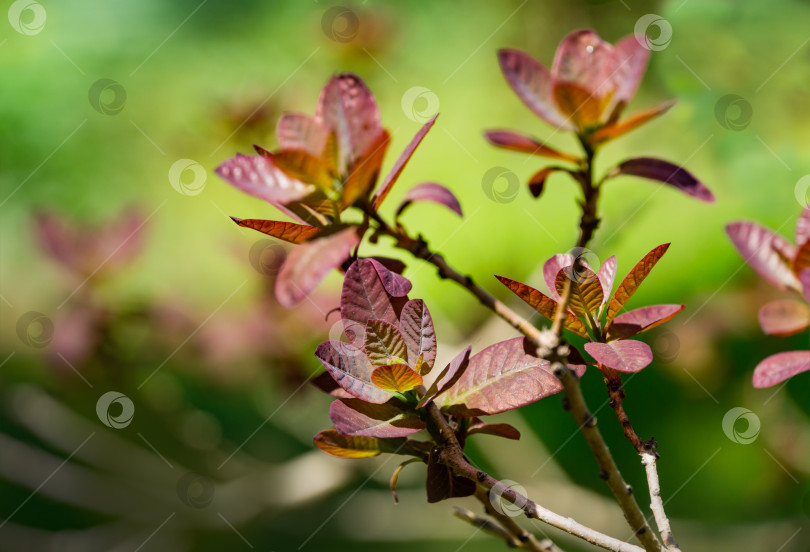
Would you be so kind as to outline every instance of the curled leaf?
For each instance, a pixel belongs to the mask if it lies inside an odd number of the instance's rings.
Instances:
[[[517,429],[510,425],[505,423],[487,424],[477,419],[469,428],[466,435],[479,434],[484,434],[497,436],[513,440],[520,440],[520,433]]]
[[[392,439],[381,439],[373,437],[346,436],[333,429],[322,431],[315,436],[313,441],[316,446],[323,451],[334,456],[349,458],[366,458],[376,456],[384,452],[397,453],[406,443],[406,439],[402,438]]]
[[[764,388],[771,387],[780,383],[795,375],[803,372],[810,371],[810,351],[792,351],[790,352],[784,352],[773,355],[765,359],[755,368],[753,376],[753,386],[756,388]]]
[[[418,184],[407,191],[397,211],[397,218],[401,215],[410,204],[417,202],[432,202],[446,207],[460,216],[462,216],[461,208],[457,198],[449,189],[435,182],[426,182]]]
[[[602,286],[604,295],[603,304],[605,304],[610,297],[612,292],[617,272],[617,259],[615,255],[613,255],[600,265],[598,272],[598,278]]]
[[[549,176],[560,169],[556,167],[546,167],[536,172],[529,180],[528,185],[530,192],[534,198],[539,198],[544,189],[545,183]]]
[[[422,461],[418,458],[413,458],[403,462],[397,466],[393,473],[389,483],[394,503],[398,505],[399,501],[398,496],[396,491],[398,483],[398,478],[400,474],[404,467],[415,462]]]
[[[631,373],[640,371],[651,363],[653,359],[653,355],[649,346],[645,343],[633,340],[624,340],[607,343],[590,342],[583,345],[586,351],[601,364],[618,371]]]
[[[715,198],[709,189],[690,173],[686,169],[663,160],[645,157],[626,160],[614,169],[613,175],[632,175],[658,181],[672,186],[693,197],[706,202],[714,202]]]

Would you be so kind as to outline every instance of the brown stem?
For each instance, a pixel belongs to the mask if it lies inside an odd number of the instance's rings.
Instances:
[[[622,427],[624,434],[639,454],[649,450],[654,450],[654,441],[643,441],[639,438],[632,425],[623,407],[623,402],[625,395],[620,374],[609,368],[599,366],[603,370],[605,382],[607,387],[610,401],[610,405],[613,409]]]

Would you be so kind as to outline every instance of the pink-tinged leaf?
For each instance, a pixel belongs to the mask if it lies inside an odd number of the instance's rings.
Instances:
[[[278,122],[276,130],[276,137],[281,149],[302,150],[316,157],[322,155],[328,136],[327,130],[310,116],[298,113],[285,113]]]
[[[345,333],[351,342],[360,345],[364,344],[364,336],[366,324],[370,320],[382,320],[395,326],[399,326],[399,315],[406,302],[406,298],[396,298],[388,294],[372,259],[357,259],[348,269],[345,276],[341,296],[341,305],[340,310]]]
[[[429,310],[422,299],[414,299],[407,302],[402,309],[400,317],[400,326],[407,349],[407,359],[411,366],[415,366],[418,359],[422,357],[421,375],[425,375],[430,372],[434,364],[437,352],[437,346],[434,326]]]
[[[513,440],[520,440],[520,432],[512,426],[504,423],[490,424],[485,423],[477,419],[470,425],[466,435],[479,434],[484,434],[497,436]]]
[[[435,503],[450,498],[464,497],[473,495],[477,487],[476,483],[470,479],[454,475],[453,471],[445,465],[438,462],[437,456],[432,450],[428,458],[426,483],[427,499],[428,503]]]
[[[373,96],[364,83],[357,75],[346,73],[335,75],[326,85],[319,99],[315,120],[323,123],[336,134],[338,150],[340,173],[346,175],[350,171],[356,160],[360,158],[378,138],[383,131],[381,126],[379,109]]]
[[[291,308],[305,298],[321,281],[329,271],[342,265],[350,256],[353,250],[360,242],[360,237],[355,228],[350,227],[330,236],[320,237],[295,248],[286,259],[278,275],[275,286],[275,293],[278,300],[284,307]]]
[[[800,282],[802,287],[802,291],[806,301],[810,304],[810,269],[806,269],[801,272],[800,277]]]
[[[316,190],[313,185],[303,183],[290,177],[283,171],[274,165],[270,159],[259,155],[251,156],[237,154],[237,156],[221,164],[216,171],[223,179],[242,191],[271,203],[286,203],[302,199]]]
[[[396,453],[405,447],[406,438],[386,439],[381,439],[374,437],[346,436],[332,429],[322,431],[314,437],[313,442],[322,451],[335,456],[347,458],[366,458],[376,456],[382,453]]]
[[[693,197],[706,202],[714,202],[715,199],[711,191],[689,172],[683,168],[663,160],[645,157],[639,157],[625,161],[614,169],[614,175],[631,175],[658,181],[672,186]]]
[[[537,290],[525,284],[500,276],[496,275],[496,278],[537,312],[552,322],[555,316],[558,305],[555,301],[546,296]],[[577,334],[583,337],[588,337],[587,329],[581,321],[569,312],[563,324],[564,328]]]
[[[277,221],[257,219],[242,219],[235,217],[229,217],[239,226],[253,229],[276,238],[295,244],[301,244],[310,240],[319,234],[321,230],[315,227],[306,225]]]
[[[427,133],[432,127],[438,115],[438,113],[423,125],[399,157],[390,171],[385,178],[373,202],[374,209],[378,209],[393,187],[413,154]]]
[[[575,272],[573,267],[568,267],[560,270],[556,278],[555,283],[557,294],[561,297],[564,293],[566,286],[570,285],[569,306],[574,312],[584,318],[594,315],[601,307],[604,302],[603,288],[596,274],[588,268],[582,268]]]
[[[485,138],[493,145],[509,150],[541,156],[574,163],[578,163],[579,159],[575,156],[567,153],[558,151],[528,136],[511,131],[505,130],[485,131]]]
[[[755,223],[749,222],[739,222],[726,225],[726,231],[745,262],[767,281],[781,289],[789,289],[798,290],[800,286],[798,280],[789,267],[785,263],[776,249],[792,258],[795,254],[795,248],[782,237]]]
[[[452,387],[461,377],[469,366],[471,347],[468,345],[465,349],[460,352],[444,369],[426,392],[415,408],[421,408]]]
[[[330,407],[329,416],[336,429],[343,435],[352,436],[364,436],[384,438],[406,437],[425,428],[424,422],[416,416],[409,413],[392,401],[382,404],[372,404],[356,399],[341,399],[333,402]]]
[[[598,99],[613,97],[620,87],[623,75],[619,67],[620,61],[613,46],[601,40],[597,33],[591,30],[580,30],[569,33],[562,41],[556,51],[551,73],[555,83],[561,81],[574,84],[581,88],[589,95]]]
[[[375,368],[372,374],[372,382],[379,388],[389,392],[405,393],[422,385],[422,377],[416,371],[405,364],[394,364]]]
[[[653,328],[668,321],[684,309],[684,305],[657,305],[637,309],[621,314],[614,319],[607,329],[607,339],[611,341],[619,339],[624,339]]]
[[[465,417],[494,414],[511,410],[530,404],[561,390],[560,384],[551,371],[549,362],[527,353],[533,348],[525,337],[517,337],[488,347],[472,357],[467,368],[457,382],[444,393],[442,402],[445,409],[454,416]]]
[[[354,397],[375,404],[383,404],[391,398],[391,394],[378,387],[372,383],[372,372],[374,368],[362,350],[347,343],[333,340],[321,343],[316,350],[315,355],[333,378],[344,390]]]
[[[527,54],[521,51],[509,49],[503,49],[498,52],[499,64],[504,75],[510,86],[520,98],[534,113],[553,126],[562,129],[570,130],[574,127],[556,109],[552,95],[552,80],[551,75],[547,69]]]
[[[390,135],[384,129],[379,135],[378,139],[371,143],[368,150],[361,155],[352,166],[343,188],[341,200],[344,208],[354,205],[359,199],[362,203],[367,201],[377,181],[384,157],[390,142]]]
[[[790,352],[784,352],[773,355],[763,360],[755,369],[753,376],[753,386],[756,388],[764,388],[771,387],[780,383],[797,374],[810,370],[810,351],[794,351]]]
[[[619,86],[614,99],[617,102],[629,103],[636,91],[646,70],[650,51],[639,43],[635,35],[629,35],[615,44],[615,50],[618,64],[617,71]]]
[[[600,128],[588,137],[588,141],[592,144],[597,144],[611,140],[619,137],[652,120],[664,114],[675,105],[676,101],[668,101],[651,108],[637,112],[624,119],[614,123],[608,124]]]
[[[382,366],[407,362],[408,352],[403,337],[398,328],[386,322],[379,320],[370,320],[366,325],[364,350],[370,362],[375,366]]]
[[[617,272],[617,259],[615,255],[613,255],[606,260],[600,267],[597,274],[599,280],[602,286],[604,298],[602,304],[604,305],[611,296]]]
[[[562,169],[554,167],[546,167],[533,174],[528,183],[529,191],[534,198],[538,198],[542,194],[546,182],[550,175]]]
[[[351,394],[347,393],[343,388],[339,386],[332,376],[326,371],[311,379],[309,383],[311,384],[323,392],[337,398],[354,398]]]
[[[803,245],[805,242],[810,241],[810,206],[806,206],[803,210],[797,222],[795,234],[795,243],[799,246]]]
[[[386,292],[393,297],[401,298],[406,297],[412,288],[412,283],[406,278],[397,272],[390,270],[381,262],[374,258],[368,258],[378,275]]]
[[[462,217],[461,208],[457,198],[449,189],[435,182],[426,182],[418,184],[410,189],[406,193],[397,211],[397,216],[400,216],[405,209],[414,202],[432,202],[446,207]]]
[[[634,267],[623,280],[619,285],[614,295],[610,300],[606,317],[606,325],[609,325],[619,312],[629,300],[653,268],[669,248],[670,244],[666,243],[655,248],[644,256]]]
[[[649,346],[645,343],[633,340],[623,340],[609,343],[602,343],[592,342],[584,345],[586,351],[601,364],[618,371],[630,373],[637,372],[649,365],[653,359],[653,355]]]
[[[368,257],[381,264],[390,271],[401,275],[404,271],[406,267],[405,263],[398,259],[389,258],[380,256]]]
[[[798,276],[804,270],[810,267],[810,241],[808,241],[798,247],[794,258],[793,259],[793,271]]]
[[[759,323],[763,331],[768,335],[789,336],[807,329],[810,325],[810,306],[795,300],[787,299],[773,301],[764,305],[760,310],[758,314]]]
[[[302,150],[283,150],[273,153],[257,145],[253,146],[259,155],[268,158],[279,169],[292,179],[307,184],[312,184],[321,190],[330,191],[334,189],[334,168],[322,159]]]
[[[556,288],[556,278],[561,269],[572,266],[574,262],[574,257],[570,254],[556,254],[545,262],[543,268],[543,274],[544,280],[549,290],[551,296],[555,301],[559,301],[560,297]]]

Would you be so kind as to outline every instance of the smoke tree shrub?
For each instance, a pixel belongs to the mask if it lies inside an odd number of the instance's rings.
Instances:
[[[705,202],[715,201],[710,191],[686,169],[658,158],[630,158],[596,176],[593,161],[602,146],[668,111],[672,102],[623,118],[624,111],[641,82],[650,52],[632,35],[611,46],[590,29],[571,33],[561,42],[550,70],[523,52],[503,49],[497,56],[508,84],[528,108],[558,131],[574,133],[581,146],[581,154],[559,151],[532,137],[509,130],[488,131],[485,138],[498,147],[555,160],[558,164],[541,167],[528,182],[533,197],[540,197],[550,174],[565,173],[580,187],[580,235],[571,253],[554,255],[542,269],[550,295],[500,275],[496,278],[552,323],[550,328],[540,329],[496,299],[489,291],[457,270],[419,235],[410,233],[399,218],[403,210],[420,201],[437,202],[461,217],[463,208],[450,190],[435,182],[420,183],[408,190],[390,222],[380,209],[413,154],[437,120],[434,116],[419,130],[382,180],[379,173],[390,141],[374,97],[358,75],[342,73],[331,78],[322,91],[313,116],[289,112],[280,119],[276,133],[280,148],[275,152],[256,146],[257,155],[239,155],[222,163],[216,172],[232,185],[275,206],[295,222],[234,218],[236,223],[296,245],[276,279],[275,293],[280,304],[290,307],[307,297],[327,273],[336,268],[345,273],[339,309],[346,340],[326,340],[314,352],[325,369],[312,383],[335,398],[328,412],[334,427],[315,435],[315,445],[326,453],[349,458],[364,458],[386,453],[409,456],[393,473],[391,484],[393,491],[401,468],[411,463],[425,463],[428,502],[472,495],[484,505],[484,517],[462,509],[458,516],[505,540],[508,545],[530,550],[560,550],[547,539],[540,541],[490,503],[494,496],[518,506],[527,516],[555,526],[601,548],[618,551],[678,551],[658,483],[656,441],[639,439],[623,406],[622,373],[638,372],[654,361],[650,347],[636,337],[671,318],[684,308],[680,304],[643,307],[625,312],[625,305],[670,245],[652,248],[614,290],[617,268],[615,255],[598,267],[589,266],[584,254],[599,225],[598,202],[603,186],[621,174],[655,180]],[[639,546],[602,533],[549,510],[471,464],[463,452],[467,439],[478,432],[517,440],[519,432],[507,424],[489,424],[481,417],[515,409],[558,393],[564,394],[563,405],[574,419]],[[413,286],[402,274],[403,262],[359,255],[364,243],[384,240],[435,266],[439,277],[453,281],[522,334],[476,351],[466,348],[444,367],[435,367],[437,339],[427,300],[409,298]],[[609,401],[646,470],[652,512],[658,531],[654,532],[609,451],[578,383],[591,365],[605,378]],[[799,258],[779,241],[761,262]],[[804,281],[807,294],[808,271],[789,275],[785,267],[778,270],[779,281],[786,285]],[[585,355],[565,342],[566,331],[586,339]],[[803,218],[804,240],[810,224]]]

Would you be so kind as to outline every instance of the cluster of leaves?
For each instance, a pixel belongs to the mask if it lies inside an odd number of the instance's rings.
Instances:
[[[608,141],[618,137],[663,114],[673,106],[675,102],[668,102],[620,120],[623,111],[635,93],[645,72],[650,52],[632,35],[621,40],[614,46],[602,40],[593,30],[581,30],[570,33],[559,45],[550,71],[526,53],[512,49],[501,50],[498,55],[501,69],[509,85],[529,109],[556,129],[576,133],[587,152],[591,154]],[[590,176],[584,160],[575,155],[557,150],[532,137],[509,130],[491,130],[484,135],[492,144],[506,149],[554,159],[567,165],[543,167],[529,179],[529,189],[534,197],[539,197],[549,176],[556,172],[566,172],[584,187],[590,187]],[[621,175],[632,175],[665,183],[703,201],[714,202],[714,196],[699,180],[683,168],[663,160],[649,157],[639,157],[627,160],[607,171],[600,183]]]
[[[277,298],[283,306],[292,307],[309,294],[329,271],[344,264],[349,259],[368,229],[368,214],[376,212],[388,195],[414,152],[435,122],[436,116],[423,125],[396,161],[378,188],[377,182],[391,136],[381,125],[379,108],[372,94],[357,75],[347,73],[334,76],[322,90],[314,116],[297,113],[285,113],[279,121],[276,134],[280,149],[272,152],[254,145],[258,155],[238,155],[217,167],[218,174],[235,187],[270,203],[297,222],[233,218],[236,223],[299,246],[289,256],[280,271],[275,288]],[[416,185],[408,191],[397,210],[397,216],[414,202],[429,201],[441,203],[460,215],[462,210],[452,192],[437,183],[428,182]],[[343,212],[352,207],[358,208],[366,218],[353,221],[346,220]]]
[[[447,467],[436,462],[431,441],[417,441],[407,438],[429,427],[430,421],[426,408],[432,403],[448,416],[461,444],[470,434],[485,433],[513,439],[520,438],[517,430],[505,424],[485,424],[478,417],[516,409],[560,391],[561,387],[550,368],[550,363],[531,354],[532,348],[525,338],[519,337],[496,343],[473,355],[468,345],[437,374],[433,371],[437,356],[437,342],[431,315],[423,299],[408,299],[412,283],[373,258],[360,258],[347,269],[341,295],[340,316],[347,341],[330,340],[320,344],[314,354],[327,370],[313,381],[319,388],[336,397],[330,408],[330,419],[336,428],[320,432],[313,440],[320,449],[335,456],[361,458],[386,453],[413,455],[428,464],[427,490],[430,503],[453,496],[467,496],[475,491],[475,482],[453,476]],[[581,374],[585,367],[580,365],[574,368]]]
[[[582,258],[575,258],[572,254],[555,255],[544,264],[543,275],[550,292],[551,298],[528,285],[497,275],[497,279],[545,318],[553,320],[558,309],[560,298],[567,286],[571,287],[568,308],[563,324],[564,328],[588,340],[584,348],[596,361],[601,371],[610,369],[622,372],[637,372],[649,365],[653,359],[652,351],[646,343],[629,338],[655,327],[669,320],[683,309],[684,305],[659,305],[640,308],[619,314],[643,281],[667,250],[670,244],[664,244],[655,248],[643,257],[622,281],[611,298],[617,270],[617,260],[614,255],[607,259],[595,273]]]
[[[810,207],[806,207],[800,215],[795,232],[795,245],[772,231],[753,222],[735,222],[726,227],[727,233],[744,259],[758,274],[777,288],[799,295],[805,302],[792,299],[781,299],[766,304],[759,310],[759,321],[762,329],[767,335],[788,336],[807,331],[810,326],[810,259]],[[755,369],[753,377],[753,387],[764,388],[778,384],[795,375],[810,370],[810,350],[777,353],[763,360]]]

